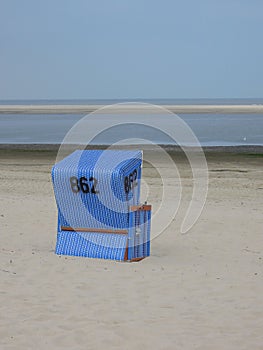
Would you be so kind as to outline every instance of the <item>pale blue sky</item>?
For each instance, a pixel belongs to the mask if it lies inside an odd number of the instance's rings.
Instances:
[[[228,98],[263,97],[263,0],[257,0],[129,0],[71,0],[0,0],[0,99],[41,99],[122,98],[130,100],[134,98]]]

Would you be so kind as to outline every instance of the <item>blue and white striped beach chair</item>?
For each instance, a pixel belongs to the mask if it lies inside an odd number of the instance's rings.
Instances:
[[[150,235],[151,205],[140,205],[140,190],[142,159],[142,151],[100,150],[77,150],[52,167],[52,178],[58,211],[58,225],[56,253],[60,254],[118,260],[136,261],[150,255]]]

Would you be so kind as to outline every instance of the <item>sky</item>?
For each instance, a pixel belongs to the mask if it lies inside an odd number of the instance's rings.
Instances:
[[[263,98],[263,47],[262,43],[263,27],[263,0],[257,0],[92,0],[47,0],[43,1],[29,0],[0,0],[0,100],[11,99],[125,99],[130,101],[137,98]]]

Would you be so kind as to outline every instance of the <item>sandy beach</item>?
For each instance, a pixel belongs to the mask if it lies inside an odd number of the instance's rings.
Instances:
[[[262,154],[208,152],[209,184],[208,197],[202,215],[187,235],[180,235],[179,230],[183,215],[183,209],[189,201],[192,187],[191,173],[184,157],[178,152],[172,153],[180,172],[183,188],[182,208],[170,226],[158,237],[152,241],[152,249],[150,257],[138,263],[125,263],[55,255],[57,215],[50,174],[51,168],[55,161],[56,152],[47,150],[38,151],[1,149],[0,154],[0,224],[1,228],[0,249],[0,273],[1,277],[0,298],[0,348],[4,350],[53,349],[160,349],[245,350],[249,349],[260,350],[263,346],[263,242],[262,238],[263,226],[262,208],[263,200]],[[154,207],[154,199],[160,190],[154,169],[145,163],[144,176],[151,186],[151,201]]]

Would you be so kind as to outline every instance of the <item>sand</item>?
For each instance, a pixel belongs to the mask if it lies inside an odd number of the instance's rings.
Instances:
[[[50,175],[50,170],[55,158],[55,153],[48,151],[14,151],[0,150],[0,225],[1,229],[0,244],[0,274],[1,278],[0,297],[0,349],[129,349],[240,349],[262,349],[263,345],[263,241],[262,237],[263,227],[263,198],[262,155],[208,153],[208,160],[210,181],[207,201],[202,215],[187,235],[180,235],[179,228],[183,214],[182,210],[164,233],[152,241],[152,255],[139,263],[125,263],[54,255],[56,237],[56,209]],[[192,181],[187,164],[182,156],[174,154],[180,172],[183,185],[183,207],[189,202]],[[158,180],[153,169],[146,164],[144,176],[151,185],[152,205],[160,189]]]

